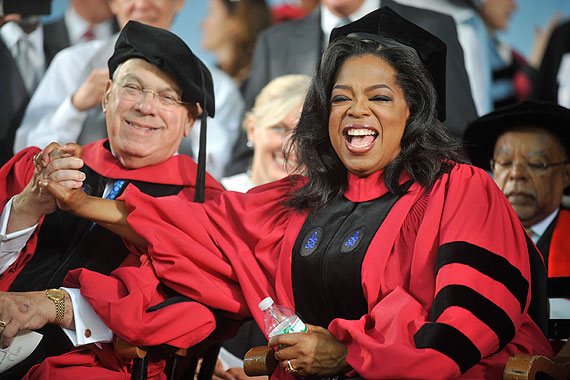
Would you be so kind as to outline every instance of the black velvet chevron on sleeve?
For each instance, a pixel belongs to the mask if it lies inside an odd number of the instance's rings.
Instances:
[[[483,248],[466,242],[453,242],[442,245],[438,250],[436,266],[436,275],[441,267],[448,264],[457,263],[469,266],[498,282],[502,283],[513,295],[519,301],[521,313],[524,311],[529,290],[529,283],[522,275],[519,269],[510,264],[505,258]]]
[[[439,291],[433,303],[430,318],[434,323],[444,310],[452,306],[457,306],[470,311],[476,317],[492,329],[499,339],[499,351],[507,345],[515,336],[515,327],[512,321],[506,312],[495,304],[474,290],[462,285],[449,285]]]
[[[450,325],[439,323],[427,323],[421,327],[414,336],[415,344],[417,348],[428,348],[433,349],[447,356],[456,362],[460,369],[461,373],[465,373],[470,368],[477,364],[481,359],[481,354],[477,347],[470,341],[468,337]]]
[[[466,286],[460,285],[448,285],[441,289],[436,296],[433,303],[430,317],[431,323],[427,323],[418,330],[414,337],[416,348],[430,348],[440,352],[455,361],[463,373],[481,360],[481,353],[472,341],[460,331],[454,327],[446,324],[437,322],[438,317],[448,308],[452,306],[457,306],[469,311],[477,318],[487,325],[498,337],[500,350],[512,340],[515,335],[515,327],[512,320],[505,311],[481,294]],[[485,249],[466,242],[453,242],[445,244],[439,248],[436,264],[436,273],[447,264],[458,263],[469,266],[502,284],[509,290],[518,301],[522,313],[526,304],[529,288],[529,284],[518,269],[510,264],[506,259]]]

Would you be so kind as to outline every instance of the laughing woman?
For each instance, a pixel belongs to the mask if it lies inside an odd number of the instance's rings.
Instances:
[[[302,173],[242,193],[226,192],[219,199],[197,205],[166,198],[152,199],[133,190],[118,210],[129,211],[128,222],[132,229],[146,240],[157,276],[168,286],[196,300],[243,318],[252,315],[260,326],[263,322],[257,303],[269,295],[279,304],[292,307],[308,325],[309,332],[272,336],[268,345],[282,347],[274,353],[280,363],[273,378],[289,378],[292,374],[319,378],[340,375],[370,379],[401,379],[500,378],[508,357],[515,352],[551,354],[548,342],[527,311],[531,302],[529,250],[522,226],[506,200],[486,173],[464,163],[463,155],[442,127],[445,80],[445,46],[440,40],[384,7],[357,21],[332,31],[331,41],[315,73],[293,140]],[[66,207],[77,210],[72,200]]]

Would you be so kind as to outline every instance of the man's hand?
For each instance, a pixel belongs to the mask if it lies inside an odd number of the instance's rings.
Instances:
[[[104,68],[102,69],[96,69],[92,71],[87,79],[72,97],[71,102],[76,109],[80,111],[84,111],[101,104],[106,84],[109,78],[108,68]]]
[[[347,350],[345,345],[334,337],[327,329],[317,326],[306,324],[309,331],[302,333],[294,333],[282,334],[274,336],[269,340],[269,347],[285,346],[276,350],[275,357],[286,370],[302,377],[326,377],[344,373],[351,368],[346,362]]]
[[[242,368],[238,367],[230,368],[224,371],[222,363],[218,358],[215,368],[212,380],[268,380],[268,376],[263,376],[251,377],[247,376]]]
[[[36,156],[34,161],[35,169],[32,178],[23,191],[14,197],[10,217],[7,228],[7,233],[21,230],[33,226],[45,215],[54,212],[56,208],[56,201],[48,191],[39,185],[39,183],[51,179],[65,186],[73,188],[82,187],[85,174],[78,170],[84,165],[81,159],[82,149],[78,144],[67,144],[61,147],[56,143],[52,143]]]
[[[0,27],[9,22],[14,21],[18,21],[21,19],[21,15],[17,14],[5,14],[7,15],[0,16]]]
[[[79,145],[74,143],[70,143],[60,146],[56,143],[51,143],[41,152],[35,157],[34,162],[36,169],[40,174],[38,181],[44,181],[50,179],[55,181],[66,187],[73,188],[79,188],[83,186],[83,181],[85,178],[85,174],[78,170],[84,165],[81,159],[83,152],[83,148]]]
[[[1,348],[5,348],[9,346],[13,338],[19,331],[27,329],[38,329],[50,323],[54,323],[56,316],[56,308],[54,302],[46,297],[45,291],[36,291],[32,292],[0,292],[0,320],[5,327],[0,326],[0,344]],[[65,313],[63,321],[61,325],[68,328],[73,326],[73,311],[71,301],[68,294],[65,290]]]

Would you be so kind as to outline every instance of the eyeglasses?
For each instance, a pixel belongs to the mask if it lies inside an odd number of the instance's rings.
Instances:
[[[154,100],[154,104],[159,108],[166,111],[172,111],[182,105],[187,105],[188,103],[175,98],[172,94],[162,94],[149,89],[142,88],[140,85],[133,83],[121,84],[116,82],[112,82],[120,87],[120,94],[123,99],[134,103],[138,103],[143,101],[147,93],[152,93]]]
[[[523,165],[527,171],[537,173],[542,173],[546,172],[549,168],[564,165],[569,164],[570,162],[569,160],[557,163],[537,162],[529,162],[525,160],[521,160],[517,163]],[[504,161],[498,161],[492,158],[490,161],[491,168],[493,171],[498,170],[509,170],[515,166],[515,162],[506,160]]]

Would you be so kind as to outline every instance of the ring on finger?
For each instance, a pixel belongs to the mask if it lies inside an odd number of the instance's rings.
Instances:
[[[4,321],[0,320],[0,327],[4,328],[5,327],[6,327],[8,323]]]
[[[291,361],[292,360],[287,360],[287,366],[286,370],[290,373],[295,373],[298,371],[292,366]]]

